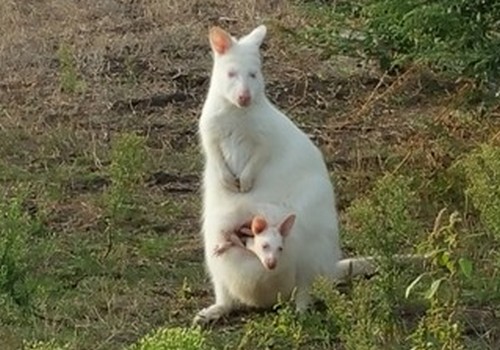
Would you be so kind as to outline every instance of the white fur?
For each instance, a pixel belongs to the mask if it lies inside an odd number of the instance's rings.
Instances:
[[[334,192],[322,154],[309,138],[269,101],[265,96],[259,49],[266,30],[261,26],[245,37],[243,42],[235,39],[230,49],[223,55],[214,54],[214,63],[210,86],[199,123],[199,129],[205,161],[203,184],[203,217],[202,230],[204,239],[206,263],[215,290],[215,304],[199,313],[195,321],[206,321],[218,318],[241,304],[260,307],[269,307],[276,303],[278,293],[289,297],[293,289],[297,288],[296,300],[297,308],[301,310],[306,309],[310,301],[309,289],[315,278],[322,275],[336,277],[336,264],[341,257]],[[220,242],[222,232],[238,222],[228,222],[228,213],[241,201],[248,203],[286,203],[297,216],[289,246],[300,249],[300,253],[285,254],[276,270],[266,271],[253,253],[244,254],[241,249],[231,249],[218,258],[212,254],[214,247]],[[242,108],[235,103],[233,95],[242,85],[251,91],[252,98],[250,106]],[[244,75],[249,72],[257,72],[255,80],[243,79],[235,85],[226,78],[229,66]]]

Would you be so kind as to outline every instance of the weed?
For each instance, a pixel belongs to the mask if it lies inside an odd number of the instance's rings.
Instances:
[[[137,194],[144,176],[145,169],[147,168],[148,160],[147,154],[145,148],[145,141],[142,137],[132,134],[122,134],[113,142],[111,154],[111,163],[109,169],[111,184],[106,197],[108,214],[111,220],[115,222],[119,222],[128,218],[133,212],[137,203]]]
[[[64,43],[60,45],[58,52],[58,58],[60,65],[60,84],[61,90],[67,93],[73,94],[74,93],[80,93],[84,91],[85,87],[84,81],[79,78],[75,61],[71,49],[68,45]]]
[[[137,70],[137,66],[135,62],[135,57],[129,54],[125,57],[124,61],[125,69],[125,83],[131,86],[135,86],[136,85],[138,81]]]
[[[422,349],[463,349],[460,323],[456,320],[456,316],[460,309],[461,297],[463,290],[463,280],[471,277],[472,262],[460,254],[460,241],[458,237],[463,236],[465,232],[459,232],[457,226],[460,221],[457,211],[451,214],[447,226],[442,223],[446,211],[442,210],[437,217],[434,229],[426,242],[425,249],[432,252],[431,266],[427,271],[416,278],[407,288],[406,293],[408,297],[415,286],[425,280],[426,290],[424,296],[430,302],[430,306],[425,315],[419,322],[418,327],[409,337],[413,345],[412,349],[418,350]]]
[[[353,243],[360,252],[370,255],[386,256],[390,261],[383,262],[388,268],[395,265],[389,257],[395,252],[400,252],[405,247],[411,247],[415,241],[421,229],[419,224],[413,217],[418,202],[414,191],[411,187],[412,179],[404,176],[388,174],[377,181],[370,195],[354,201],[347,211],[348,220],[345,237],[348,242],[351,237],[364,237],[360,240],[358,239]]]
[[[34,287],[30,281],[28,263],[30,256],[31,239],[40,228],[40,224],[23,209],[24,194],[20,193],[9,200],[0,203],[0,283],[0,297],[3,305],[7,305],[12,302],[23,310],[28,310],[31,306],[32,296],[35,291]]]
[[[485,228],[491,233],[491,237],[500,243],[500,147],[485,144],[474,151],[462,161],[462,165],[465,172],[468,184],[467,193],[470,197],[474,206],[480,211],[481,220],[484,224]]]
[[[391,298],[375,283],[359,280],[352,281],[352,288],[349,295],[342,294],[331,280],[319,279],[314,286],[315,294],[325,302],[327,309],[327,316],[336,327],[329,330],[337,329],[339,339],[346,349],[353,350],[386,349],[398,343],[399,337],[397,323],[391,316],[393,307],[388,302]]]
[[[293,302],[281,302],[276,305],[278,309],[277,314],[271,314],[258,320],[250,321],[245,328],[244,334],[237,348],[242,349],[280,348],[295,349],[299,349],[305,342],[307,335],[304,331],[302,322],[294,316]]]
[[[201,350],[206,349],[205,344],[205,337],[203,331],[199,328],[190,329],[186,328],[175,327],[173,328],[165,328],[157,330],[145,336],[134,345],[129,348],[129,350]]]
[[[69,345],[60,346],[53,340],[46,342],[41,341],[25,342],[24,345],[23,349],[28,350],[65,350],[70,349]]]

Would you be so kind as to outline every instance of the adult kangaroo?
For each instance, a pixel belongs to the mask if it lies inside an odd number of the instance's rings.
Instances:
[[[218,26],[210,30],[209,39],[213,54],[213,67],[209,89],[199,122],[199,131],[205,163],[203,178],[203,204],[202,227],[206,263],[215,293],[215,303],[199,312],[195,318],[195,323],[215,320],[239,306],[270,307],[277,302],[279,294],[287,299],[295,288],[296,308],[304,311],[310,303],[310,287],[317,276],[339,277],[352,265],[356,270],[356,264],[338,264],[341,256],[334,191],[322,154],[305,133],[301,130],[266,97],[264,79],[262,74],[260,47],[266,35],[266,27],[261,25],[242,38],[236,39]],[[292,232],[287,240],[288,251],[281,259],[276,269],[266,269],[255,255],[238,248],[231,248],[219,256],[213,254],[214,249],[225,239],[228,230],[236,229],[251,216],[253,203],[272,203],[276,205],[284,205],[297,215]],[[230,214],[236,209],[242,212],[248,207],[248,212],[239,217]]]

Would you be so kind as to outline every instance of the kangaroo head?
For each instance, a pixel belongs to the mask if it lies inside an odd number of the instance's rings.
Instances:
[[[260,216],[255,216],[252,221],[251,226],[251,231],[253,235],[253,240],[250,240],[248,248],[256,254],[266,269],[271,270],[276,268],[284,247],[284,240],[291,232],[296,218],[295,214],[291,213],[284,218],[278,225],[270,225],[264,217]]]
[[[266,26],[260,25],[248,34],[238,40],[222,29],[218,27],[213,27],[210,31],[209,35],[210,43],[214,57],[214,65],[211,84],[216,92],[223,98],[231,104],[239,108],[247,108],[264,96],[264,81],[261,70],[261,66],[260,47],[266,35]]]

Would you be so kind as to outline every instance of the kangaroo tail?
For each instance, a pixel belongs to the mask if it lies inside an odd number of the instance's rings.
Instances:
[[[374,275],[377,271],[376,261],[374,257],[362,257],[341,259],[336,263],[334,277],[338,280],[344,280],[352,277],[361,275],[368,276]],[[421,255],[417,254],[407,254],[405,255],[394,255],[393,258],[396,263],[401,264],[409,263],[414,264],[423,264],[432,256],[428,254]]]
[[[343,259],[337,262],[335,266],[335,272],[334,276],[336,280],[344,280],[355,276],[362,275],[369,276],[375,274],[376,270],[377,270],[374,258],[372,257],[359,257],[357,258],[349,258]]]

